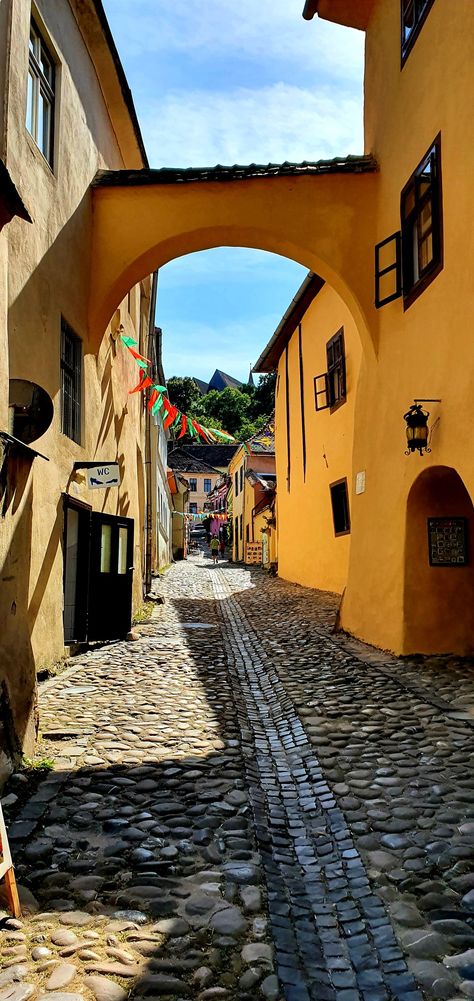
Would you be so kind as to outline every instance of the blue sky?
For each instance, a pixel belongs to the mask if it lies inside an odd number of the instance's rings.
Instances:
[[[151,165],[155,167],[312,160],[363,151],[362,112],[363,34],[315,18],[310,23],[302,20],[302,0],[106,0],[104,4],[132,91]],[[293,262],[255,250],[223,248],[180,258],[160,270],[157,321],[164,331],[164,364],[166,376],[191,374],[207,380],[217,366],[244,381],[305,276],[305,270]]]

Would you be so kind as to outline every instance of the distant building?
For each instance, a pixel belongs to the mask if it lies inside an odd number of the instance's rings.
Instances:
[[[185,477],[188,483],[188,498],[184,507],[185,513],[196,514],[203,510],[204,506],[208,501],[208,495],[213,489],[222,471],[193,454],[193,450],[179,447],[175,447],[169,451],[168,460],[168,465],[173,472]],[[196,450],[201,446],[196,446]]]
[[[266,486],[276,487],[275,460],[275,433],[273,419],[247,442],[250,454],[245,449],[243,445],[237,449],[229,464],[228,470],[231,478],[232,488],[227,497],[227,512],[232,514],[233,528],[233,559],[238,562],[246,559],[246,544],[261,541],[261,534],[257,539],[254,515],[254,509],[266,492]],[[274,562],[276,559],[276,553],[272,553]],[[250,471],[253,475],[249,479]]]
[[[217,391],[221,391],[227,388],[234,389],[240,389],[243,385],[243,383],[217,368],[208,383],[193,376],[193,379],[201,393],[203,395],[213,390]],[[250,372],[249,380],[249,384],[254,385],[252,374]]]

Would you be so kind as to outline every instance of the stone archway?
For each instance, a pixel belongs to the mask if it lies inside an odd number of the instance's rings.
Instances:
[[[404,603],[404,653],[422,653],[429,654],[452,653],[466,655],[474,651],[474,509],[471,498],[459,474],[452,468],[445,466],[434,466],[422,472],[411,487],[407,502],[405,556]],[[441,565],[437,562],[443,546],[443,532],[450,534],[453,542],[446,541],[445,552],[450,550],[453,555],[460,541],[455,532],[462,532],[461,524],[436,523],[436,534],[430,548],[427,521],[431,519],[465,519],[467,538],[467,565]],[[434,561],[435,565],[431,565],[429,553]]]

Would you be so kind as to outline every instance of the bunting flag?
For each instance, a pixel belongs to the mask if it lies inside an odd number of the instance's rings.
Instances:
[[[195,439],[203,438],[205,442],[224,442],[237,444],[237,440],[233,436],[222,430],[202,426],[196,420],[181,413],[177,407],[172,404],[166,395],[166,387],[154,383],[152,379],[148,374],[148,368],[151,362],[137,350],[137,341],[127,335],[121,334],[121,340],[128,349],[141,370],[140,382],[128,394],[132,394],[150,389],[147,408],[153,416],[164,410],[164,418],[163,425],[165,429],[170,428],[173,433],[179,430],[178,439],[183,437],[186,433]]]

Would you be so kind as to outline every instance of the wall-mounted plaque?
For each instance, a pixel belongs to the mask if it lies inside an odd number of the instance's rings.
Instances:
[[[260,541],[258,542],[246,542],[245,559],[245,564],[262,564],[262,542]]]
[[[468,528],[467,519],[463,517],[443,517],[439,518],[428,518],[428,530],[429,560],[431,566],[465,566],[468,562]]]

